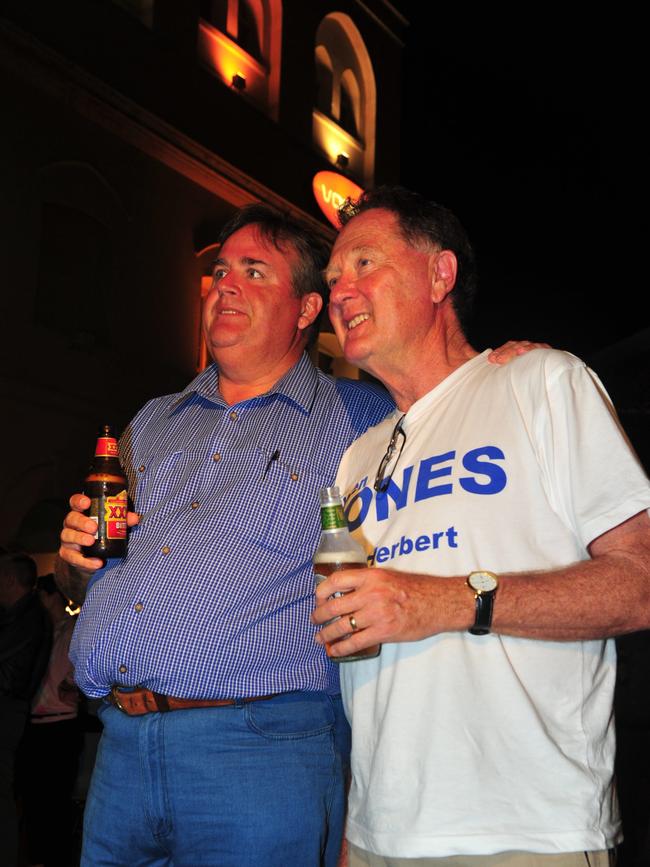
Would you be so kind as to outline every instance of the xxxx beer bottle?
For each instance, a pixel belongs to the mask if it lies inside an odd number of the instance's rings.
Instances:
[[[321,536],[319,545],[313,557],[313,562],[316,586],[322,582],[333,572],[345,569],[365,568],[367,564],[366,552],[350,533],[343,510],[341,495],[338,487],[320,488],[319,494],[321,514]],[[381,646],[378,644],[352,654],[331,658],[335,662],[349,662],[378,656]],[[326,644],[326,651],[329,656],[329,645]],[[346,594],[339,592],[334,596],[341,596]]]
[[[84,481],[84,493],[92,500],[88,514],[98,524],[93,545],[82,548],[84,556],[103,559],[124,557],[126,553],[127,537],[127,510],[128,506],[127,481],[119,460],[117,441],[109,425],[103,425],[100,430],[96,445],[95,456],[89,472]]]

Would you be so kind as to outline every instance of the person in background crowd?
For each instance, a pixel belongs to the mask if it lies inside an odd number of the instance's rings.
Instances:
[[[73,816],[72,794],[78,768],[82,742],[78,721],[79,691],[73,680],[73,668],[68,655],[75,618],[68,613],[69,601],[58,589],[51,574],[38,578],[38,595],[52,623],[53,637],[48,667],[31,703],[31,714],[18,752],[17,771],[17,790],[22,800],[22,826],[25,832],[29,864],[50,867],[67,867],[71,859]]]
[[[349,447],[336,479],[345,495],[348,522],[366,547],[372,568],[338,572],[318,586],[314,622],[323,626],[318,642],[333,642],[332,653],[342,656],[382,642],[380,657],[340,667],[345,708],[352,725],[352,780],[347,831],[350,867],[447,867],[605,867],[621,834],[613,790],[614,754],[613,696],[616,665],[613,635],[650,628],[650,485],[597,378],[577,357],[545,348],[497,368],[468,343],[465,328],[475,287],[473,252],[462,226],[451,212],[402,188],[381,188],[348,205],[326,274],[330,289],[330,317],[347,359],[385,383],[396,403],[396,411]],[[544,254],[553,262],[552,242]]]
[[[6,552],[0,556],[0,840],[2,844],[2,865],[12,867],[16,864],[18,839],[14,789],[14,774],[16,753],[28,716],[30,701],[44,673],[51,644],[51,629],[49,619],[38,598],[36,591],[37,568],[34,560],[26,554]]]

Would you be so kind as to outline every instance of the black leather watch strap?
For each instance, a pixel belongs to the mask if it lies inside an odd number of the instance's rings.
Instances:
[[[490,633],[491,627],[495,593],[494,592],[482,593],[476,593],[476,610],[474,626],[470,628],[469,632],[474,635],[485,635]]]

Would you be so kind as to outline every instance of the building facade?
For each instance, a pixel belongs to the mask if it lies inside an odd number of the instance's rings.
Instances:
[[[398,180],[402,49],[408,22],[390,2],[379,0],[304,3],[300,0],[72,0],[64,5],[8,1],[0,13],[0,85],[5,122],[0,144],[3,196],[1,202],[3,269],[0,386],[5,415],[0,476],[3,492],[1,546],[19,545],[35,553],[51,550],[69,492],[78,490],[92,452],[97,425],[110,420],[119,430],[148,397],[180,389],[208,361],[200,336],[201,300],[207,290],[218,230],[236,207],[259,200],[295,214],[330,241],[335,231],[314,198],[313,181],[317,172],[334,171],[361,187]],[[323,335],[321,363],[343,373],[331,335]]]

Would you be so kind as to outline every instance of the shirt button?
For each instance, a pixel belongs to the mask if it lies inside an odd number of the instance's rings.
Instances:
[[[140,612],[142,611],[144,606],[143,605],[141,602],[139,602],[134,605],[134,610],[139,613]]]
[[[238,416],[238,413],[234,410],[229,413],[229,418],[234,421],[237,420]]]
[[[142,473],[143,472],[145,471],[145,465],[140,465],[138,468],[138,472]]]
[[[119,669],[118,669],[121,674],[125,674],[127,671],[128,670],[126,665],[123,664],[119,666]]]
[[[220,453],[215,453],[212,457],[213,461],[217,462],[221,460],[221,456]]]
[[[164,555],[168,555],[170,552],[170,547],[166,546],[164,546],[161,550],[162,554]]]
[[[295,473],[291,473],[290,478],[292,481],[296,481],[299,479],[299,475],[298,474],[294,472]]]
[[[195,501],[191,503],[191,509],[195,509],[199,507],[199,502]]]

